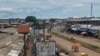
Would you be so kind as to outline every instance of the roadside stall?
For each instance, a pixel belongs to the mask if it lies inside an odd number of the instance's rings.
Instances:
[[[89,34],[86,32],[82,32],[81,35],[85,37],[86,36]]]

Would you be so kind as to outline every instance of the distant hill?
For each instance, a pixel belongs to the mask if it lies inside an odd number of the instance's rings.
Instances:
[[[0,23],[5,23],[14,22],[18,21],[17,22],[25,19],[17,18],[12,18],[10,19],[0,19]]]

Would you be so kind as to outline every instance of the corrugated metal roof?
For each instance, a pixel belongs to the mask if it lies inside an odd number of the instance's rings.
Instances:
[[[93,18],[90,20],[100,20],[99,18]]]
[[[78,29],[78,28],[82,28],[87,29],[88,28],[89,29],[96,30],[100,30],[100,26],[95,26],[83,24],[78,25],[81,27],[74,27]],[[74,24],[74,26],[75,26],[75,25]]]

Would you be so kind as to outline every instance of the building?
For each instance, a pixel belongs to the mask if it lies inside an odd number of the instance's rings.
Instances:
[[[82,18],[68,18],[66,22],[68,23],[66,24],[89,24],[96,25],[100,26],[100,18],[98,17],[92,17],[94,18],[88,17],[84,17]]]

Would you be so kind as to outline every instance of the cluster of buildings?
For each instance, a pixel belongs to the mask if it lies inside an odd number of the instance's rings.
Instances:
[[[82,18],[68,18],[66,22],[67,22],[67,26],[69,26],[69,28],[73,31],[78,33],[85,32],[86,32],[90,35],[95,36],[95,35],[99,36],[100,32],[100,17],[84,17]],[[67,27],[67,29],[68,29],[68,28]]]

